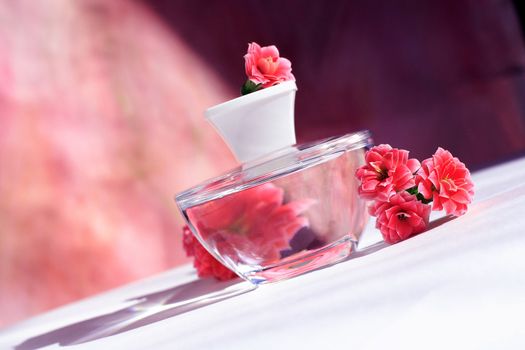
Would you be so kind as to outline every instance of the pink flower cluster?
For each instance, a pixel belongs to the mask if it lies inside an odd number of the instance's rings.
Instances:
[[[359,193],[361,197],[375,201],[369,210],[371,215],[377,217],[376,226],[381,232],[386,242],[391,243],[396,243],[424,231],[428,225],[431,210],[445,210],[447,215],[459,216],[465,214],[474,194],[474,187],[469,171],[462,162],[447,151],[439,147],[434,155],[420,163],[417,159],[408,159],[409,151],[393,148],[389,145],[382,144],[371,149],[365,155],[366,164],[357,170],[356,176],[361,182]],[[432,207],[428,204],[433,202]]]
[[[203,278],[210,277],[214,277],[219,280],[229,280],[238,276],[235,273],[229,269],[212,256],[200,243],[194,236],[188,226],[183,226],[183,247],[187,256],[194,257],[193,265],[197,271],[199,277]]]

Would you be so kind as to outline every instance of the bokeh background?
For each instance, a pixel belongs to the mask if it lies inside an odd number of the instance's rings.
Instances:
[[[525,154],[525,50],[520,18],[524,13],[523,2],[507,0],[294,1],[114,0],[7,0],[0,2],[0,311],[0,327],[74,300],[171,268],[187,261],[180,246],[182,220],[173,201],[173,194],[234,166],[234,159],[210,126],[202,118],[203,109],[235,97],[245,79],[242,56],[251,40],[263,45],[276,44],[284,57],[291,59],[299,90],[296,101],[296,125],[299,141],[308,141],[365,128],[372,130],[376,143],[386,142],[411,150],[414,157],[426,158],[440,145],[462,159],[473,170]]]

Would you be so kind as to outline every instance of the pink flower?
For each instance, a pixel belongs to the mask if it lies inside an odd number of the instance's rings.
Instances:
[[[222,254],[235,261],[241,256],[244,263],[257,263],[273,261],[280,259],[280,252],[290,248],[289,242],[298,230],[309,225],[308,219],[300,215],[311,205],[312,201],[299,201],[283,204],[283,190],[272,184],[268,183],[198,206],[188,209],[188,216],[203,238]]]
[[[291,71],[291,63],[288,59],[280,57],[278,49],[273,45],[271,46],[261,47],[256,43],[254,42],[249,44],[247,54],[244,56],[245,60],[245,68],[248,79],[257,84],[261,84],[264,88],[272,86],[284,81],[296,81]]]
[[[228,280],[238,277],[235,273],[222,264],[209,253],[192,234],[188,226],[184,226],[183,231],[183,246],[187,256],[194,256],[194,265],[200,278],[210,277],[214,277],[219,280]]]
[[[397,192],[405,190],[411,187],[415,186],[414,174],[420,166],[419,160],[413,159],[408,159],[409,151],[397,149],[385,144],[381,144],[370,149],[365,156],[366,164],[358,169],[356,175],[361,182],[359,189],[360,196],[367,199],[385,201]]]
[[[391,196],[389,202],[376,201],[370,209],[370,214],[377,217],[376,222],[376,226],[381,232],[385,241],[392,244],[406,239],[425,230],[428,224],[431,210],[430,206],[422,203],[414,196],[406,192],[401,192]]]
[[[474,192],[474,185],[471,179],[469,171],[465,166],[465,164],[461,162],[449,152],[439,147],[433,156],[423,161],[422,166],[416,177],[416,182],[418,186],[418,191],[427,199],[433,199],[433,210],[441,210],[445,209],[447,216],[451,214],[457,216],[463,215],[467,210],[467,205],[471,203]]]

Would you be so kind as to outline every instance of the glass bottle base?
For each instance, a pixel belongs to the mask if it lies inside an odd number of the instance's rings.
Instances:
[[[344,260],[352,253],[368,219],[366,203],[358,194],[359,184],[354,173],[364,162],[365,148],[371,144],[369,133],[365,131],[283,149],[272,154],[261,158],[179,194],[176,199],[182,214],[199,242],[219,261],[243,278],[255,284],[278,281],[306,273]]]
[[[283,280],[310,272],[316,270],[327,267],[345,260],[355,250],[357,242],[350,236],[346,236],[329,245],[313,251],[309,250],[302,253],[295,254],[288,259],[284,259],[277,265],[267,267],[262,270],[243,274],[244,278],[256,285]]]

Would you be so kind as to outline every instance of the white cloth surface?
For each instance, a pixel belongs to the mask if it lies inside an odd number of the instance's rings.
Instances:
[[[357,252],[357,257],[331,267],[278,283],[263,285],[254,290],[194,309],[198,302],[191,303],[188,311],[169,317],[160,316],[156,322],[151,321],[126,331],[89,341],[92,336],[89,330],[71,325],[86,320],[90,323],[95,317],[124,310],[139,302],[141,296],[148,295],[149,304],[144,304],[150,315],[158,315],[160,297],[153,293],[188,284],[197,279],[192,267],[188,265],[46,313],[0,331],[0,348],[27,349],[39,345],[49,349],[61,348],[59,341],[66,345],[80,342],[67,348],[76,349],[315,349],[333,347],[354,349],[525,349],[525,158],[473,173],[476,190],[475,200],[465,216],[448,221],[438,219],[439,225],[422,234],[395,245],[376,244],[375,248]],[[365,231],[364,244],[370,244],[379,239],[372,220]],[[219,290],[222,285],[209,281],[193,283],[203,289]],[[115,327],[115,321],[101,320],[98,329]],[[126,313],[119,313],[119,322],[126,321]],[[180,304],[167,304],[172,313]],[[241,283],[233,287],[248,288],[249,284]],[[194,288],[192,297],[198,296],[200,291]]]

